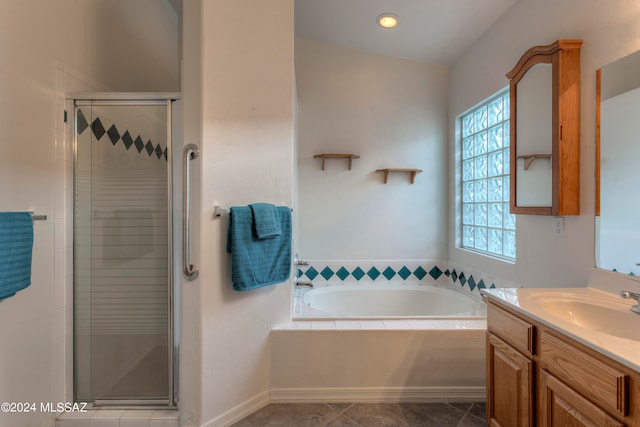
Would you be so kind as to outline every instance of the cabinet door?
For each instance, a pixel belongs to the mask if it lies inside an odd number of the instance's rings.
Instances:
[[[580,56],[581,40],[559,40],[548,46],[535,46],[525,52],[516,65],[507,75],[510,81],[510,140],[511,146],[510,165],[510,213],[563,216],[568,215],[579,215],[580,199]]]
[[[583,397],[553,376],[544,370],[540,370],[539,403],[540,410],[538,417],[541,427],[576,427],[580,426],[607,427],[621,427],[625,425],[609,415],[604,411]]]
[[[487,419],[490,426],[510,427],[515,426],[521,427],[533,426],[533,362],[493,334],[487,333]]]

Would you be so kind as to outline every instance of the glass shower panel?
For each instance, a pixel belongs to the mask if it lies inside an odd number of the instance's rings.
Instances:
[[[170,225],[168,179],[170,171],[168,159],[168,106],[166,102],[156,105],[118,105],[93,103],[76,105],[76,151],[74,217],[74,328],[75,398],[80,401],[104,402],[171,403],[172,378],[170,308]]]

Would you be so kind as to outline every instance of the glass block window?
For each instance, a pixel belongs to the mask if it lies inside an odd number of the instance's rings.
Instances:
[[[515,229],[515,216],[509,213],[510,130],[509,125],[510,102],[508,88],[493,96],[459,117],[461,128],[460,137],[461,179],[460,185],[461,197],[461,223],[459,227],[460,242],[463,248],[511,260],[516,258]]]

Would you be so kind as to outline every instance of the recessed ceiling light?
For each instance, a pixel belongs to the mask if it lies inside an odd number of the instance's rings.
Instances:
[[[397,26],[399,20],[398,16],[395,15],[390,13],[383,13],[377,17],[377,24],[383,28],[388,29],[393,28]]]

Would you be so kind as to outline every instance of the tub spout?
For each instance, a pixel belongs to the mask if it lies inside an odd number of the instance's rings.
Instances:
[[[313,288],[313,284],[310,282],[296,282],[295,286],[297,287],[295,288],[299,288],[306,287]]]

